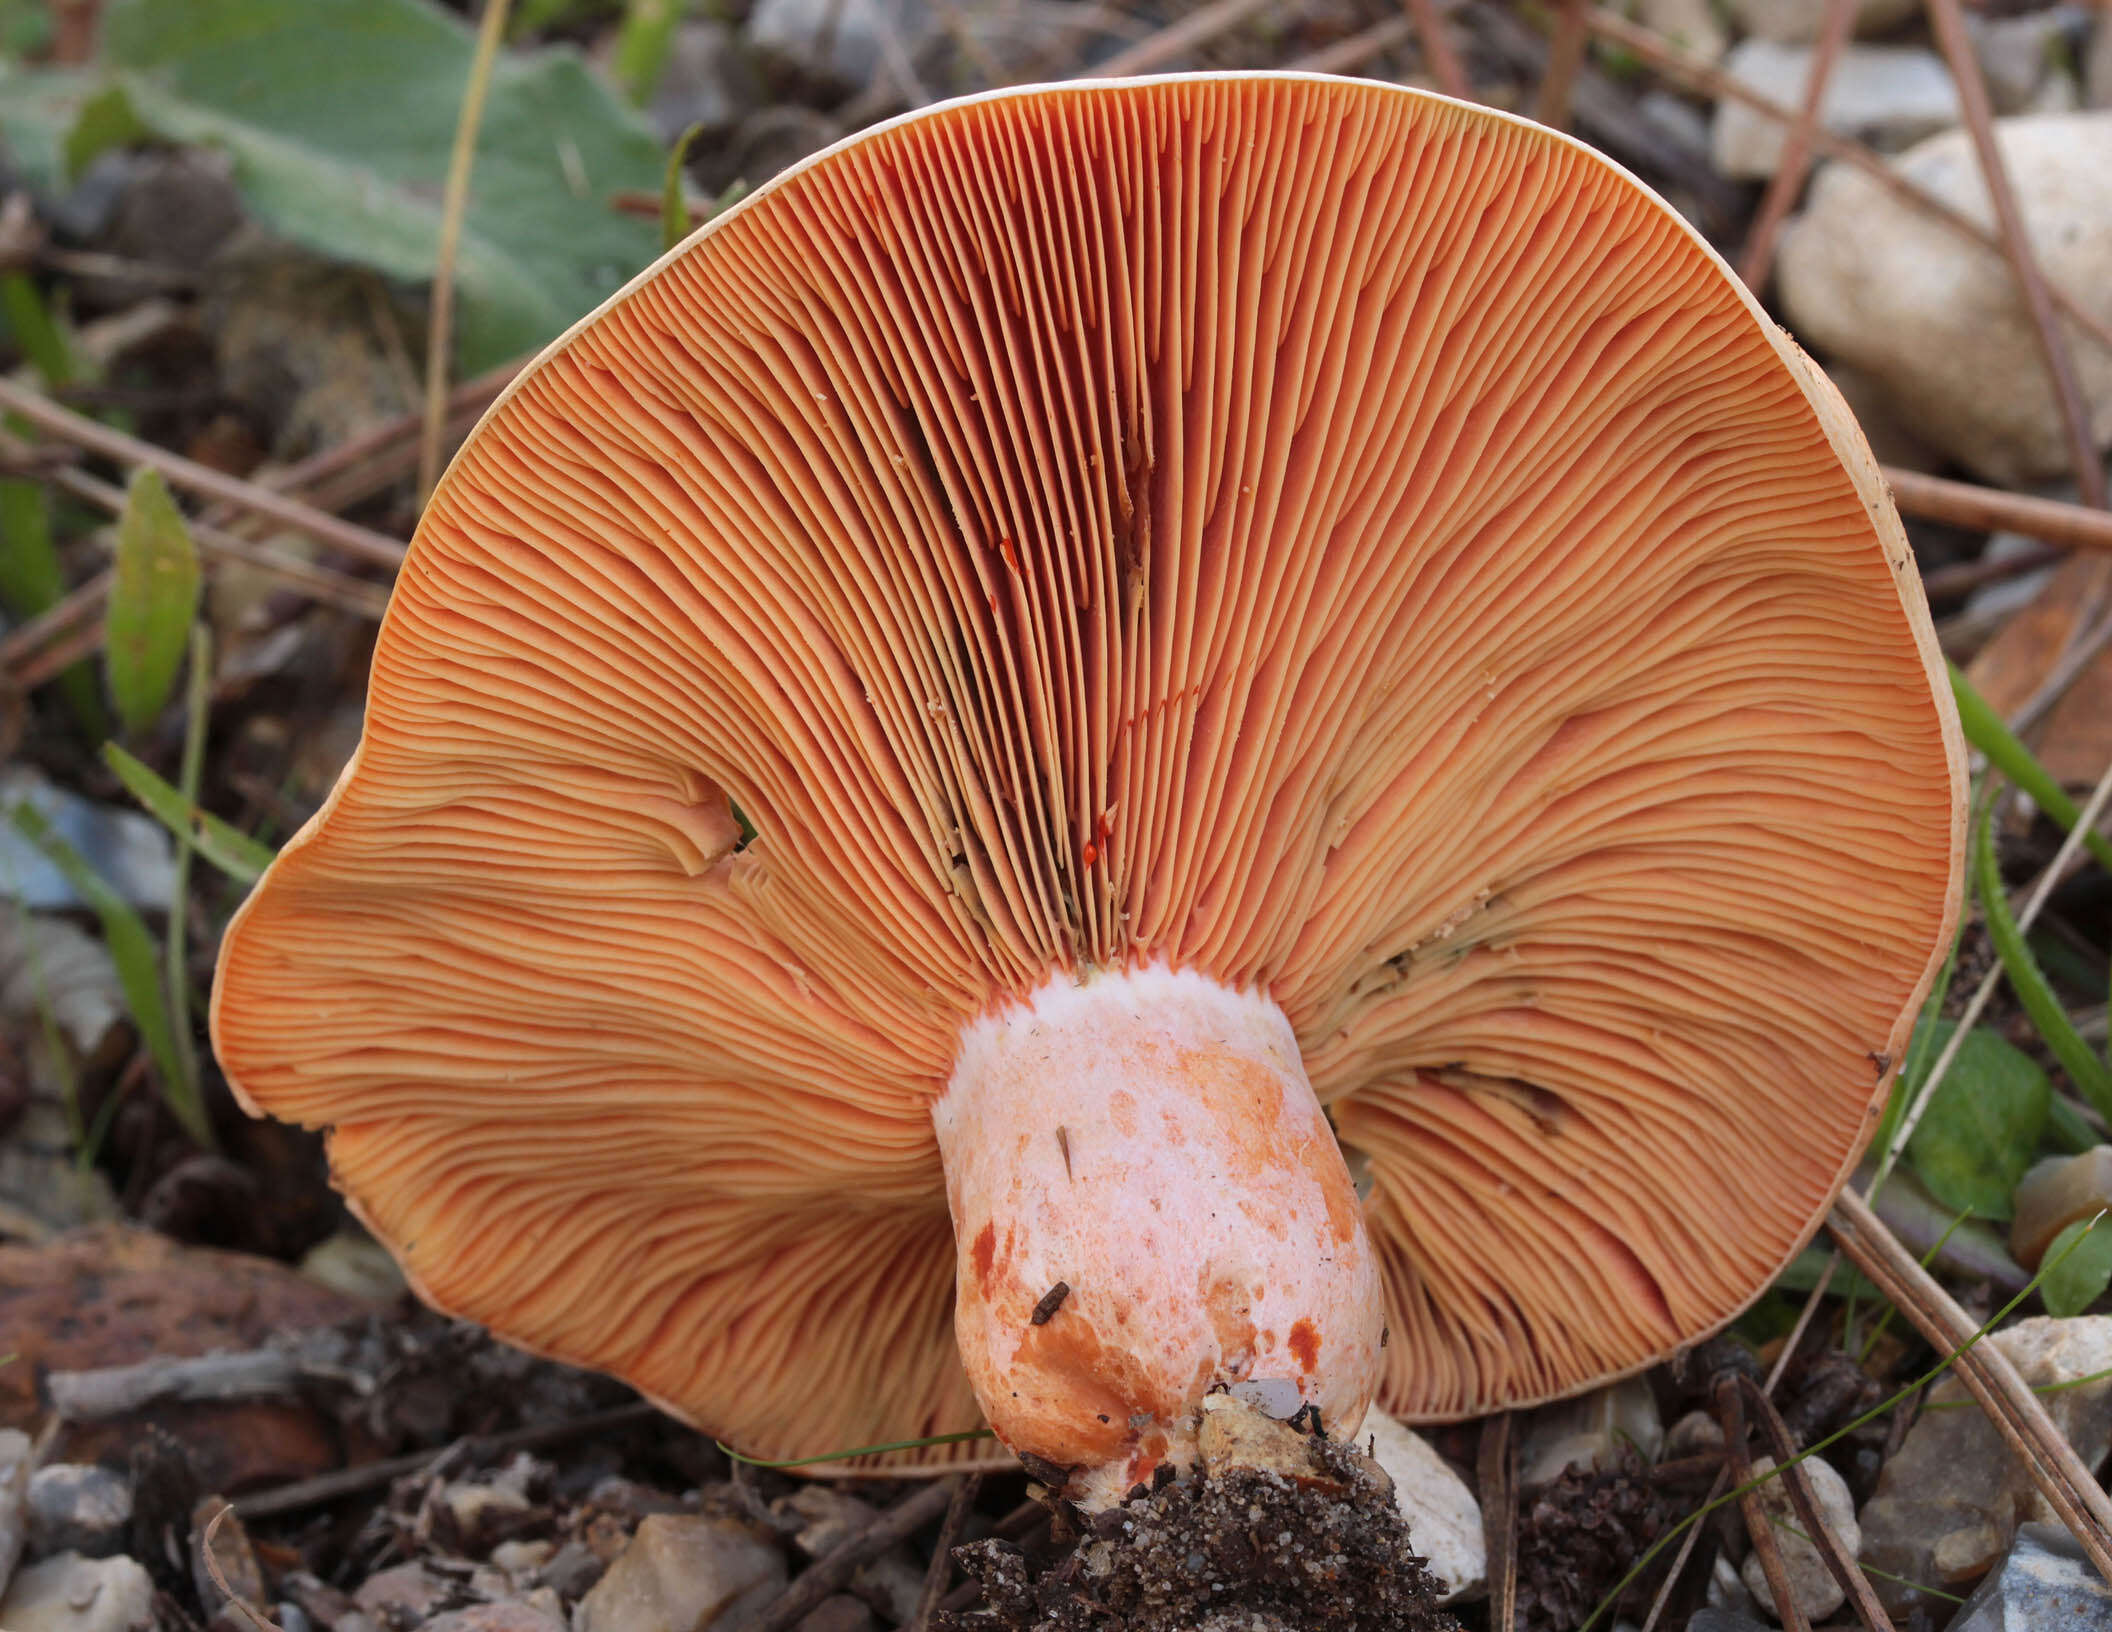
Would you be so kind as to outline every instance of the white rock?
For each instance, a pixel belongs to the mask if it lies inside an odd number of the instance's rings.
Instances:
[[[309,1250],[300,1261],[300,1274],[351,1298],[378,1305],[391,1303],[407,1289],[407,1282],[393,1256],[364,1230],[349,1227],[338,1231]]]
[[[33,1445],[28,1436],[19,1430],[0,1430],[0,1591],[4,1591],[23,1552],[27,1526],[27,1494],[34,1462]]]
[[[699,18],[678,25],[662,72],[646,110],[664,145],[670,145],[692,126],[701,125],[708,132],[724,131],[763,101],[761,88],[731,29],[723,22]]]
[[[0,1016],[10,1021],[35,1020],[48,1011],[67,1041],[83,1055],[94,1053],[104,1033],[126,1013],[114,961],[99,939],[66,920],[14,911],[11,905],[0,917]],[[5,792],[0,790],[0,808],[5,806]]]
[[[1791,1594],[1808,1621],[1820,1620],[1842,1605],[1845,1596],[1814,1540],[1807,1535],[1783,1479],[1767,1481],[1755,1494],[1774,1531]],[[1855,1557],[1861,1546],[1861,1534],[1855,1518],[1852,1494],[1839,1473],[1819,1457],[1808,1457],[1797,1465],[1807,1476],[1813,1500],[1823,1525],[1837,1537],[1849,1558]],[[1747,1557],[1741,1574],[1745,1585],[1766,1612],[1781,1618],[1757,1553]],[[1770,1473],[1776,1467],[1773,1458],[1759,1458],[1753,1463],[1755,1475]]]
[[[1962,116],[1952,77],[1937,54],[1919,47],[1851,46],[1843,52],[1828,80],[1820,118],[1827,130],[1893,150],[1957,123]],[[1757,180],[1773,175],[1786,138],[1782,124],[1728,98],[1717,104],[1712,131],[1712,157],[1717,170],[1736,179]],[[1755,39],[1742,42],[1727,57],[1724,70],[1756,91],[1792,107],[1801,105],[1813,55],[1812,49]]]
[[[1358,1438],[1370,1441],[1374,1458],[1393,1481],[1397,1504],[1409,1528],[1411,1546],[1427,1559],[1429,1568],[1442,1584],[1441,1602],[1449,1602],[1480,1587],[1486,1579],[1486,1554],[1481,1509],[1465,1483],[1423,1438],[1374,1407],[1367,1414]]]
[[[1537,1409],[1527,1420],[1520,1448],[1519,1488],[1529,1490],[1549,1483],[1571,1468],[1603,1470],[1612,1466],[1622,1444],[1632,1444],[1646,1463],[1655,1461],[1665,1439],[1662,1419],[1648,1383],[1640,1377],[1631,1377],[1580,1396]]]
[[[137,811],[91,801],[57,785],[31,767],[17,765],[0,772],[0,809],[19,803],[30,806],[133,906],[165,911],[174,885],[174,843],[159,822]],[[36,909],[79,907],[86,903],[44,852],[10,823],[0,830],[0,892]]]
[[[2055,1518],[2022,1462],[2012,1454],[1954,1376],[1946,1376],[1929,1391],[1927,1403],[1896,1454],[1884,1465],[1875,1494],[1862,1510],[1863,1559],[1871,1565],[1876,1594],[1896,1615],[1914,1607],[1918,1599],[1911,1582],[1954,1593],[1963,1591],[2006,1555],[2020,1522]],[[2007,1356],[2027,1385],[2040,1392],[2043,1405],[2086,1467],[2097,1468],[2112,1447],[2112,1378],[2062,1388],[2112,1366],[2112,1316],[2038,1317],[2019,1322],[1985,1340]]]
[[[760,54],[790,63],[808,74],[862,87],[879,73],[883,65],[883,38],[889,33],[912,56],[937,25],[920,0],[760,0],[748,17],[746,36],[749,46]]]
[[[716,1632],[736,1632],[785,1587],[786,1569],[782,1554],[735,1520],[689,1515],[652,1515],[641,1521],[629,1545],[576,1607],[573,1618],[574,1632],[699,1632],[708,1626]]]
[[[132,1493],[129,1478],[97,1465],[58,1463],[39,1468],[30,1477],[27,1496],[28,1548],[33,1557],[49,1556],[66,1550],[99,1557],[119,1551],[132,1514]]]
[[[1728,33],[1710,0],[1638,0],[1636,11],[1638,19],[1645,27],[1668,38],[1688,51],[1712,63],[1721,59],[1729,45]]]
[[[94,1560],[63,1552],[46,1561],[23,1568],[15,1576],[0,1604],[0,1626],[11,1632],[141,1632],[153,1622],[152,1583],[145,1570],[128,1556]]]
[[[2054,568],[2047,566],[2012,578],[1985,584],[1969,596],[1964,610],[1969,614],[1989,618],[2004,617],[2035,600],[2052,576]],[[2020,534],[2004,532],[1991,535],[1981,557],[1990,563],[2037,551],[2042,547],[2040,541]]]
[[[2066,443],[2031,324],[2006,260],[1843,165],[1829,165],[1819,174],[1806,209],[1785,234],[1778,260],[1779,290],[1792,327],[1803,342],[1881,379],[1891,406],[1910,430],[1989,481],[2006,486],[2066,473]],[[2112,113],[2022,117],[1998,122],[1998,140],[2043,272],[2102,319],[2112,317]],[[1923,143],[1896,161],[1902,174],[1962,212],[1987,224],[1992,218],[1969,136],[1956,130]],[[2112,440],[2112,351],[2077,340],[2069,348],[2100,448]]]
[[[2055,86],[2073,101],[2073,83],[2061,64],[2071,56],[2070,39],[2078,36],[2082,18],[2076,7],[2060,5],[2011,17],[1997,17],[1966,10],[1964,22],[1997,114],[2050,110],[2037,106],[2038,99]]]
[[[1654,89],[1644,93],[1637,101],[1637,112],[1677,147],[1705,161],[1711,148],[1711,129],[1709,116],[1683,97],[1661,89]]]
[[[1745,33],[1780,43],[1812,43],[1818,38],[1827,0],[1730,0],[1730,10]],[[1922,0],[1860,0],[1854,32],[1865,36],[1883,32],[1920,12]]]

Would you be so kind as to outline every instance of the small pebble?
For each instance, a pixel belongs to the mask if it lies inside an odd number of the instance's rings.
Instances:
[[[724,1617],[736,1622],[784,1589],[788,1573],[782,1553],[736,1520],[690,1515],[652,1515],[641,1521],[631,1543],[579,1604],[573,1618],[575,1632],[699,1632]]]
[[[153,1587],[145,1570],[129,1557],[90,1559],[74,1553],[64,1553],[17,1571],[0,1606],[0,1626],[11,1632],[143,1632],[153,1621]]]
[[[1949,1632],[2112,1632],[2112,1590],[2094,1573],[2072,1535],[2061,1525],[2029,1522],[2019,1528],[2014,1545],[2000,1567],[1975,1591],[1950,1624]]]
[[[1772,1526],[1792,1595],[1808,1621],[1821,1620],[1843,1604],[1845,1596],[1816,1542],[1804,1535],[1803,1522],[1781,1477],[1764,1483],[1756,1494],[1761,1508]],[[1822,1524],[1835,1536],[1849,1559],[1858,1556],[1862,1539],[1855,1517],[1853,1497],[1845,1481],[1827,1462],[1813,1455],[1796,1464],[1806,1476]],[[1779,1616],[1772,1591],[1757,1553],[1748,1557],[1742,1570],[1744,1583],[1763,1609]],[[1759,1458],[1752,1464],[1755,1475],[1766,1475],[1776,1467],[1772,1458]]]
[[[2014,1190],[2010,1248],[2019,1265],[2036,1270],[2048,1246],[2068,1224],[2112,1206],[2112,1145],[2100,1145],[2085,1153],[2066,1157],[2050,1157],[2031,1166]]]
[[[46,1557],[69,1550],[91,1557],[104,1557],[121,1550],[132,1515],[131,1481],[114,1471],[96,1465],[60,1463],[35,1470],[28,1486],[28,1549],[33,1557]]]

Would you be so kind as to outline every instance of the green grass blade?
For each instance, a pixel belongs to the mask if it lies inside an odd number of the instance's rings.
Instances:
[[[1955,664],[1949,664],[1950,680],[1965,735],[1999,772],[2034,801],[2037,806],[2065,829],[2073,830],[2081,810],[1975,689]],[[2082,839],[2101,866],[2112,872],[2112,841],[2093,831]]]
[[[115,742],[104,743],[101,758],[140,804],[175,835],[186,835],[201,857],[240,883],[254,884],[274,858],[274,850],[186,799],[180,791]]]
[[[30,804],[18,802],[9,813],[13,825],[51,860],[100,920],[105,942],[117,970],[120,989],[143,1043],[162,1080],[170,1108],[193,1138],[208,1149],[214,1142],[196,1094],[184,1099],[185,1085],[160,980],[160,962],[154,942],[141,917]]]
[[[2112,1072],[2080,1036],[2032,956],[2010,910],[1993,850],[1991,809],[1974,825],[1972,858],[1975,879],[1989,933],[2012,988],[2050,1050],[2068,1074],[2076,1089],[2101,1115],[2112,1117]]]
[[[996,1437],[989,1428],[856,1447],[790,1460],[767,1460],[748,1457],[721,1441],[714,1441],[718,1449],[734,1461],[764,1468],[791,1468],[891,1452]]]
[[[619,88],[633,105],[643,106],[650,101],[665,71],[684,9],[683,0],[626,0],[623,18],[610,58],[610,72]]]
[[[192,1016],[186,952],[190,867],[194,846],[189,824],[175,834],[174,872],[164,947],[164,970],[172,1038],[184,1085],[182,1097],[189,1103],[200,1104],[199,1067],[192,1031]],[[186,688],[186,728],[180,764],[180,796],[187,808],[195,808],[202,779],[212,668],[212,641],[206,625],[199,621],[190,629],[188,681]]]
[[[2064,1249],[2049,1252],[2038,1271],[2022,1289],[1934,1365],[1869,1410],[1801,1450],[1795,1457],[1744,1485],[1728,1490],[1681,1519],[1650,1545],[1578,1626],[1575,1632],[1587,1632],[1607,1617],[1624,1593],[1668,1546],[1711,1514],[1779,1475],[1784,1467],[1816,1455],[1889,1412],[1936,1379],[2025,1302],[2075,1247],[2073,1240]]]
[[[684,130],[670,151],[663,178],[661,213],[663,249],[670,250],[684,240],[692,230],[686,201],[685,164],[690,148],[704,128],[699,122]]]
[[[41,484],[23,479],[0,479],[0,601],[14,617],[25,621],[46,611],[62,598],[66,590],[63,571],[53,535],[49,494]],[[57,679],[64,697],[79,724],[92,739],[107,735],[108,724],[92,663],[84,659],[66,668]]]

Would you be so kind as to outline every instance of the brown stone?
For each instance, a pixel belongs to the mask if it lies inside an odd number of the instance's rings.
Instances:
[[[276,1331],[333,1324],[362,1313],[362,1306],[272,1261],[230,1252],[184,1247],[160,1235],[117,1224],[72,1232],[35,1246],[0,1246],[0,1352],[16,1355],[16,1363],[0,1369],[0,1425],[34,1429],[46,1414],[36,1386],[42,1372],[128,1365],[157,1356],[187,1356],[257,1347]],[[193,1450],[202,1479],[227,1493],[306,1476],[338,1466],[337,1441],[329,1426],[307,1407],[287,1401],[159,1407],[113,1423],[69,1426],[50,1451],[54,1460],[87,1462],[122,1453],[149,1424],[161,1427]]]
[[[1238,1469],[1256,1469],[1275,1473],[1303,1485],[1333,1489],[1342,1488],[1319,1464],[1311,1437],[1232,1394],[1213,1394],[1206,1398],[1197,1444],[1204,1471],[1214,1479]]]
[[[565,1632],[564,1623],[539,1606],[520,1600],[513,1600],[476,1605],[441,1615],[426,1622],[424,1632]]]
[[[875,1632],[877,1623],[871,1608],[860,1598],[847,1594],[836,1594],[825,1599],[797,1623],[797,1632]]]

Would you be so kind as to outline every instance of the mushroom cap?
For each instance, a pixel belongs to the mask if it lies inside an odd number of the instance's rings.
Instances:
[[[975,1425],[950,1326],[954,1254],[930,1113],[967,1024],[1062,969],[1167,962],[1274,998],[1368,1192],[1391,1329],[1381,1403],[1423,1421],[1548,1399],[1643,1365],[1731,1319],[1808,1238],[1866,1136],[1957,911],[1963,756],[1913,563],[1872,458],[1838,396],[1672,210],[1591,149],[1516,118],[1377,83],[1271,73],[1074,84],[991,93],[893,121],[806,161],[703,229],[546,352],[470,437],[424,515],[378,642],[363,743],[322,811],[287,847],[226,935],[212,1017],[221,1060],[249,1107],[329,1129],[336,1178],[430,1301],[539,1351],[612,1372],[755,1455],[795,1457]]]

